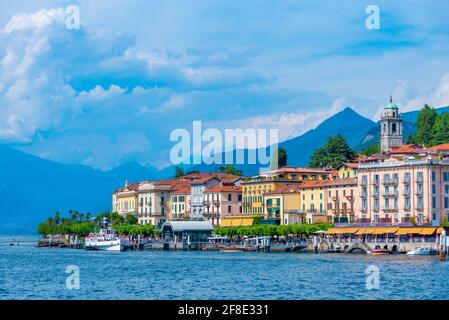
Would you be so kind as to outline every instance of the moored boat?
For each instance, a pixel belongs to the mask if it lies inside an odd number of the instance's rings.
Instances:
[[[241,247],[236,246],[232,246],[230,247],[222,247],[218,249],[220,253],[221,252],[242,252],[245,250]]]
[[[434,255],[436,254],[436,250],[432,248],[428,247],[418,247],[413,250],[408,251],[406,254],[409,255]]]
[[[85,248],[88,250],[115,251],[124,251],[128,246],[128,242],[125,238],[120,238],[113,229],[109,228],[104,229],[100,229],[100,233],[92,233],[87,236],[85,240]]]
[[[383,255],[390,254],[392,253],[388,250],[377,249],[375,250],[371,250],[367,251],[367,254],[376,255]]]

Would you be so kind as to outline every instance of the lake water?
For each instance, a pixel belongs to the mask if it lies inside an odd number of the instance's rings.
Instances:
[[[169,252],[163,251],[126,252],[116,253],[66,249],[35,248],[33,244],[12,246],[2,243],[0,247],[0,299],[449,299],[449,262],[440,262],[437,257],[379,256],[336,254],[275,253]],[[70,265],[76,265],[80,271],[80,290],[66,289],[66,268]],[[373,265],[379,268],[380,276],[379,289],[367,290],[365,269]]]

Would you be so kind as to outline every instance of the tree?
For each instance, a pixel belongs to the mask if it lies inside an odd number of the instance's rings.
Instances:
[[[442,113],[437,116],[434,124],[432,129],[432,133],[433,135],[432,140],[430,144],[432,146],[441,144],[449,142],[449,113]]]
[[[187,171],[186,175],[195,174],[199,173],[199,171],[197,170],[190,170],[188,171]]]
[[[415,143],[426,146],[428,146],[432,143],[433,133],[433,127],[437,117],[437,113],[434,108],[431,107],[426,104],[421,110],[418,115],[416,123],[416,133],[414,139]]]
[[[125,223],[131,225],[136,225],[138,223],[138,219],[135,215],[129,214],[128,213],[125,217]]]
[[[175,178],[179,178],[185,175],[184,170],[180,167],[176,167],[175,170]]]
[[[311,161],[309,167],[329,168],[338,169],[342,166],[343,162],[350,162],[354,160],[356,155],[355,151],[351,148],[350,148],[345,139],[342,135],[336,135],[328,138],[324,146],[315,150],[311,157]]]
[[[236,168],[229,164],[222,166],[219,169],[219,171],[223,173],[228,174],[239,176],[241,176],[243,175],[241,170],[236,169]]]
[[[374,154],[380,153],[380,144],[374,144],[372,145],[367,147],[360,151],[360,154],[367,156],[370,156]]]
[[[280,147],[276,149],[273,155],[272,164],[272,169],[276,169],[280,168],[288,166],[287,165],[288,159],[288,155],[286,150],[284,148]]]

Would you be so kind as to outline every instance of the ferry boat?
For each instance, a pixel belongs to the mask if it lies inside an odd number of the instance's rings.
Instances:
[[[413,250],[407,252],[406,254],[409,255],[434,255],[436,254],[436,250],[432,248],[428,247],[418,247]]]
[[[126,250],[128,246],[128,242],[126,239],[120,238],[112,228],[108,228],[104,229],[100,229],[100,233],[92,233],[87,236],[85,240],[85,249],[90,250],[113,251],[122,251]]]

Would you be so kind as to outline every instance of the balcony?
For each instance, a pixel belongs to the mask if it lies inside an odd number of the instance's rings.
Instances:
[[[388,180],[383,181],[383,183],[381,184],[386,185],[396,185],[398,184],[398,180],[396,179],[392,179]]]
[[[398,212],[398,208],[383,208],[382,211],[387,212]]]
[[[396,191],[397,192],[386,193],[385,192],[382,196],[386,198],[394,198],[398,197],[398,192]]]

